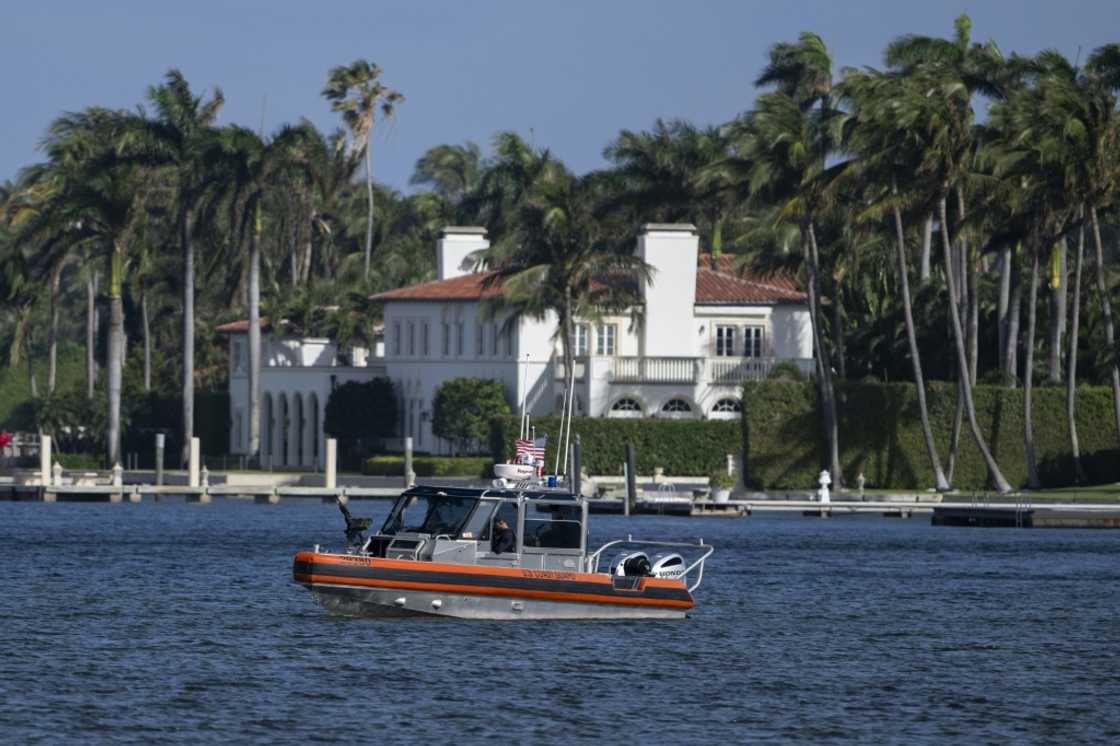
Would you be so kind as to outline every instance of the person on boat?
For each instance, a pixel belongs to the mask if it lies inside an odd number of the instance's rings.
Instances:
[[[495,522],[493,536],[491,542],[491,552],[495,554],[505,553],[514,551],[516,547],[516,537],[513,531],[505,520],[499,519]]]

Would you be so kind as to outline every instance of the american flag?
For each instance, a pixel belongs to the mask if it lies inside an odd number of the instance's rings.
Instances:
[[[547,435],[534,440],[518,438],[515,442],[515,449],[517,458],[527,454],[532,456],[537,466],[537,475],[540,476],[543,469],[543,464],[547,439]]]

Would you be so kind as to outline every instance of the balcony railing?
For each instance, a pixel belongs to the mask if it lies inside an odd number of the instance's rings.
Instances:
[[[605,365],[607,382],[618,384],[678,384],[691,385],[702,383],[733,386],[748,380],[760,380],[768,377],[777,364],[792,363],[807,376],[814,373],[814,361],[810,358],[796,358],[668,357],[595,357],[595,379],[600,378]],[[589,359],[580,357],[575,360],[576,383],[586,382]],[[555,381],[565,381],[563,361],[554,358]]]
[[[617,357],[611,359],[612,365],[608,379],[613,383],[645,383],[694,384],[698,379],[701,358],[677,357]]]

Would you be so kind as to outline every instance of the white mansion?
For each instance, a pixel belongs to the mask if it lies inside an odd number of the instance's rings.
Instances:
[[[400,434],[413,437],[416,449],[442,453],[448,446],[431,433],[431,402],[438,386],[452,377],[480,377],[502,381],[512,406],[524,399],[533,415],[560,413],[564,373],[555,317],[542,321],[520,318],[504,334],[502,320],[484,316],[483,300],[501,291],[483,286],[487,272],[469,272],[471,254],[490,245],[482,228],[445,228],[437,247],[438,279],[374,296],[384,308],[384,341],[370,358],[366,349],[351,348],[347,365],[340,365],[339,352],[332,340],[286,337],[277,329],[263,336],[261,458],[265,465],[314,467],[323,462],[323,408],[334,386],[347,381],[387,377],[394,383],[400,400]],[[654,269],[652,279],[641,287],[644,307],[639,324],[629,315],[603,318],[576,325],[575,413],[582,416],[704,418],[733,418],[740,409],[738,386],[744,379],[764,377],[776,362],[788,359],[809,373],[812,366],[812,344],[806,298],[788,275],[743,276],[731,271],[731,257],[700,254],[694,226],[649,224],[640,233],[635,251]],[[218,328],[230,335],[231,453],[247,453],[247,322],[237,322]]]

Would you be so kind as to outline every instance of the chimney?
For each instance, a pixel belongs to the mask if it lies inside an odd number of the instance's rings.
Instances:
[[[643,283],[642,291],[645,304],[644,333],[644,354],[650,356],[696,356],[694,319],[698,252],[698,239],[696,228],[690,224],[645,224],[638,237],[636,254],[652,267],[652,279]]]
[[[468,256],[473,252],[489,248],[490,244],[486,237],[486,228],[474,226],[459,227],[449,226],[442,229],[437,245],[437,277],[440,281],[472,273],[474,269],[468,261]]]

